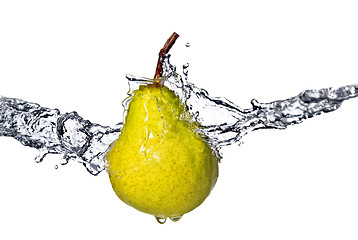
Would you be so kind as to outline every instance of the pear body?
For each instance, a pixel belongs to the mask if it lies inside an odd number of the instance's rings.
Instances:
[[[114,191],[122,201],[138,210],[155,216],[159,218],[177,218],[199,206],[209,194],[216,182],[218,175],[218,154],[212,149],[203,136],[196,131],[198,125],[185,110],[184,106],[174,92],[163,86],[141,86],[133,92],[133,96],[129,104],[124,124],[120,136],[109,151],[107,155],[108,174]]]

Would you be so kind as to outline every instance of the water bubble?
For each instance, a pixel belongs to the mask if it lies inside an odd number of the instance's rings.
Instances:
[[[170,219],[174,222],[176,222],[180,220],[182,216],[177,216],[175,217],[171,217]]]
[[[186,47],[190,47],[190,43],[188,41],[185,45]]]
[[[157,216],[155,217],[158,223],[163,224],[165,223],[167,218],[164,218],[162,217]]]
[[[58,165],[55,165],[54,168],[57,169],[58,169]]]

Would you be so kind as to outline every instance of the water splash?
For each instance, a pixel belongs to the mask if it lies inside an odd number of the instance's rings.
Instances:
[[[213,98],[207,92],[196,87],[191,84],[188,86],[191,93],[187,103],[192,113],[196,115],[198,120],[204,128],[203,131],[216,145],[223,146],[232,144],[236,142],[240,142],[241,138],[252,131],[260,129],[284,129],[291,125],[300,123],[304,120],[315,116],[325,112],[330,112],[338,109],[345,100],[358,96],[358,85],[350,85],[338,88],[325,88],[317,90],[306,90],[293,97],[284,100],[280,100],[269,103],[260,103],[254,99],[251,102],[252,108],[246,109],[242,109],[224,98]],[[204,108],[198,108],[198,103],[204,104]]]
[[[176,67],[169,62],[169,58],[166,58],[162,69],[166,78],[164,83],[168,88],[173,90],[184,103],[191,114],[203,126],[199,130],[209,137],[209,141],[218,148],[235,143],[240,144],[242,137],[251,132],[260,129],[284,129],[291,125],[300,123],[304,120],[326,112],[330,112],[338,109],[344,101],[358,96],[358,85],[350,85],[337,88],[324,88],[316,90],[306,90],[293,97],[283,100],[279,100],[268,103],[260,103],[254,98],[251,102],[252,107],[244,110],[223,97],[212,97],[203,89],[197,87],[188,81],[188,72],[189,64],[183,65],[183,76],[177,73]],[[63,165],[72,160],[82,163],[91,174],[96,175],[105,169],[104,157],[110,146],[118,137],[123,123],[118,123],[112,127],[104,126],[85,120],[75,112],[61,114],[59,110],[42,107],[38,104],[14,98],[0,97],[0,135],[14,138],[26,146],[30,146],[39,150],[39,155],[34,161],[41,162],[47,154],[63,154]],[[130,89],[129,96],[123,103],[126,110],[134,90],[143,84],[154,81],[152,79],[142,78],[127,75]]]
[[[252,107],[247,109],[243,109],[223,97],[213,97],[209,95],[207,91],[196,86],[188,81],[189,63],[182,65],[183,75],[177,74],[175,65],[171,64],[169,58],[165,58],[163,70],[166,77],[165,85],[170,89],[174,91],[185,104],[190,112],[202,126],[201,131],[208,136],[213,145],[220,147],[236,143],[240,144],[242,137],[251,132],[260,129],[285,129],[291,125],[300,123],[304,120],[321,114],[337,110],[345,100],[358,97],[358,84],[345,86],[337,88],[324,88],[316,90],[306,90],[293,97],[287,99],[274,101],[269,103],[260,103],[255,99],[250,100]]]
[[[95,175],[104,170],[103,156],[107,150],[109,145],[118,137],[122,124],[121,122],[113,127],[108,127],[93,123],[80,117],[76,112],[61,114],[59,110],[46,108],[34,103],[24,101],[19,99],[13,98],[0,97],[0,136],[13,137],[24,145],[39,149],[39,154],[35,159],[36,162],[41,162],[47,154],[62,154],[64,161],[60,164],[65,164],[72,159],[82,163],[91,174]]]

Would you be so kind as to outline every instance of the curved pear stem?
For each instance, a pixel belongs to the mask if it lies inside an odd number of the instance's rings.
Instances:
[[[167,55],[169,51],[174,44],[176,40],[179,36],[175,31],[168,39],[161,50],[160,50],[157,64],[156,71],[154,77],[154,78],[156,81],[156,83],[160,83],[161,79],[159,79],[163,77],[163,63],[165,58],[170,56],[171,55]]]

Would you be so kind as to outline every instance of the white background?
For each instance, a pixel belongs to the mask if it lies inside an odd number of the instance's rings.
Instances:
[[[58,108],[62,112],[77,111],[83,118],[105,125],[113,125],[122,120],[123,109],[121,105],[128,89],[125,74],[153,77],[158,52],[173,30],[181,35],[171,52],[173,62],[179,67],[186,62],[190,63],[189,73],[190,81],[205,89],[213,96],[224,96],[241,107],[249,107],[252,98],[265,102],[291,97],[306,89],[341,86],[358,83],[358,4],[354,1],[225,1],[192,3],[196,1],[128,1],[124,4],[119,1],[14,1],[0,1],[0,95],[32,101],[51,108]],[[0,186],[0,239],[206,239],[210,238],[249,239],[358,239],[358,170],[357,143],[358,99],[347,101],[337,112],[321,115],[285,130],[261,130],[248,135],[243,146],[232,146],[221,150],[224,157],[220,166],[220,177],[212,193],[200,207],[185,216],[177,223],[169,222],[160,226],[152,216],[141,213],[124,204],[116,197],[104,172],[95,178],[76,162],[54,169],[60,156],[49,156],[40,165],[33,161],[38,151],[23,146],[14,139],[0,137],[0,159],[1,163]],[[187,42],[192,45],[188,48],[184,47]]]

